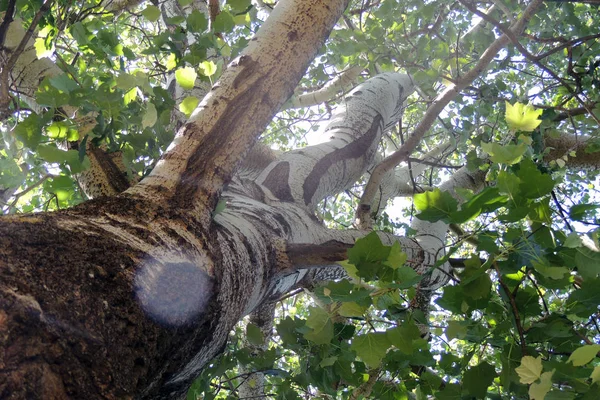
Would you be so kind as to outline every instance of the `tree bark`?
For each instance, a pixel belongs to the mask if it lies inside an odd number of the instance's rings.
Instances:
[[[266,166],[254,163],[254,170],[234,175],[237,165],[253,145],[256,137],[290,94],[344,8],[347,0],[301,2],[281,0],[244,54],[234,61],[182,129],[151,175],[121,195],[99,198],[62,212],[0,218],[0,335],[3,346],[0,356],[0,398],[80,399],[119,398],[163,399],[184,397],[190,384],[206,364],[221,351],[234,324],[261,305],[273,301],[307,279],[313,281],[340,275],[331,253],[319,253],[315,248],[335,248],[335,258],[367,232],[327,230],[313,215],[317,202],[354,184],[374,164],[377,144],[384,130],[399,120],[406,97],[412,92],[413,82],[405,75],[390,72],[371,79],[352,91],[321,134],[331,137],[329,142],[284,154]],[[418,222],[423,236],[411,239],[380,233],[385,244],[399,241],[414,269],[425,274],[443,253],[446,225]],[[480,182],[463,171],[456,174],[448,185],[470,186]],[[426,279],[429,291],[447,282],[442,268]],[[217,199],[226,202],[225,210],[213,212]],[[310,254],[298,252],[304,246]]]
[[[286,264],[284,242],[272,238],[285,237],[299,218],[306,228],[322,226],[303,209],[294,208],[292,219],[273,208],[262,209],[244,185],[232,181],[226,198],[236,198],[227,211],[213,219],[210,214],[224,187],[266,123],[289,96],[347,4],[347,0],[301,2],[282,0],[242,56],[235,60],[185,127],[150,177],[124,194],[94,200],[64,212],[0,218],[0,334],[3,346],[0,355],[0,398],[83,398],[182,398],[202,367],[221,350],[233,325],[271,295],[285,292],[305,275]]]

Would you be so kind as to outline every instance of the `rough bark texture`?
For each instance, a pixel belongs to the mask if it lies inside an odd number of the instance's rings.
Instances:
[[[114,197],[98,199],[64,212],[1,219],[0,288],[3,315],[1,329],[5,346],[1,360],[0,395],[28,399],[35,393],[43,398],[180,398],[205,364],[221,350],[233,325],[261,304],[271,301],[300,283],[305,278],[320,279],[306,272],[318,265],[319,259],[298,256],[299,245],[287,247],[286,243],[347,247],[366,232],[328,230],[315,218],[303,195],[295,201],[280,201],[269,196],[270,190],[247,177],[264,175],[246,171],[233,180],[221,196],[228,206],[207,223],[184,210],[127,193]],[[400,110],[392,112],[374,112],[369,123],[360,125],[338,121],[336,130],[354,133],[341,142],[337,140],[307,149],[307,154],[321,154],[310,158],[312,164],[333,166],[344,159],[336,156],[361,144],[350,159],[366,157],[379,138],[382,128],[400,116]],[[416,267],[426,269],[435,262],[435,255],[423,251],[416,241],[381,234],[387,244],[398,239]],[[345,187],[333,179],[324,179],[333,172],[321,167],[318,193],[332,193]],[[404,79],[389,74],[364,83],[364,93],[353,92],[354,101],[369,100],[381,79]],[[369,161],[346,163],[347,179],[361,176],[370,165]],[[302,187],[315,176],[308,171],[284,182],[292,187]],[[330,254],[321,257],[321,267],[331,266]],[[280,161],[272,161],[265,171],[271,171]],[[393,109],[404,100],[400,97],[391,103]]]
[[[215,288],[202,262],[186,262],[143,250],[148,246],[185,254],[185,246],[177,247],[185,242],[176,232],[168,212],[129,197],[92,201],[67,212],[2,219],[0,255],[0,307],[3,311],[0,325],[3,347],[0,357],[0,398],[130,398],[142,388],[153,388],[151,392],[156,393],[164,381],[182,367],[188,358],[210,338],[211,315],[220,314],[215,302],[211,302]],[[160,293],[162,312],[207,306],[187,315],[186,321],[153,321],[143,307],[151,291]],[[162,273],[152,283],[142,280],[144,271],[162,269]],[[196,285],[203,295],[187,298],[193,289],[190,284]],[[199,227],[191,224],[186,229],[195,230]],[[207,235],[197,231],[198,237]],[[128,243],[127,237],[136,238]]]
[[[382,132],[400,119],[403,102],[412,90],[412,82],[406,75],[390,73],[375,77],[352,91],[323,133],[331,138],[330,142],[285,154],[268,163],[246,163],[246,169],[234,176],[235,167],[254,144],[255,137],[292,91],[346,4],[344,0],[315,0],[308,2],[281,0],[253,42],[229,68],[180,132],[149,178],[120,195],[93,200],[65,212],[0,218],[0,398],[80,399],[123,398],[163,399],[182,398],[199,371],[223,348],[232,325],[264,303],[268,304],[297,285],[340,276],[330,254],[302,256],[297,249],[323,245],[341,250],[367,232],[327,230],[311,212],[320,199],[348,188],[371,168]],[[423,236],[412,240],[381,233],[384,243],[399,241],[414,268],[426,273],[442,253],[447,226],[422,223]],[[453,175],[453,183],[469,186],[477,182],[464,171]],[[444,276],[436,273],[428,281],[432,288],[444,284]],[[227,203],[224,211],[212,216],[213,208],[219,198]]]

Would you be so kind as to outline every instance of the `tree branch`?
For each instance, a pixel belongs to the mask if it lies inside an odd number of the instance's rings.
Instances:
[[[355,84],[358,77],[363,70],[363,68],[359,66],[355,66],[345,70],[333,79],[328,82],[321,88],[312,92],[294,96],[283,106],[282,110],[293,108],[309,107],[310,106],[317,105],[332,99],[339,91],[345,87],[347,88]]]
[[[443,92],[439,94],[427,110],[421,121],[414,130],[411,135],[398,151],[389,156],[380,163],[374,170],[365,189],[358,207],[370,209],[372,201],[381,180],[387,171],[391,170],[401,162],[406,161],[425,134],[430,129],[437,117],[442,111],[456,96],[459,92],[465,88],[474,80],[481,75],[500,50],[506,46],[511,39],[505,34],[493,42],[484,52],[474,67],[470,70],[460,79],[446,88]],[[516,34],[520,33],[538,8],[543,2],[543,0],[533,0],[525,9],[520,19],[513,24],[509,29],[511,33]]]
[[[579,94],[563,79],[552,70],[538,60],[539,59],[528,51],[519,41],[514,31],[506,28],[492,17],[481,12],[474,6],[465,0],[459,0],[465,7],[475,14],[484,19],[492,24],[507,36],[523,56],[529,60],[535,65],[547,73],[564,86],[569,92],[588,112],[597,123],[600,124],[600,119],[579,96]]]
[[[291,0],[280,0],[273,12],[238,58],[232,62],[180,131],[151,174],[136,186],[130,189],[128,193],[166,202],[176,209],[192,211],[206,224],[210,223],[211,215],[224,185],[229,182],[238,164],[242,160],[272,117],[290,95],[350,0],[320,0],[310,3]],[[287,56],[290,46],[294,47],[295,57]]]

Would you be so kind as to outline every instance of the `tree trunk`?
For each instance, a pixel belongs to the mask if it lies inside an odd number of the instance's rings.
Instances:
[[[234,61],[178,134],[170,148],[149,177],[120,195],[99,198],[62,212],[0,218],[0,334],[3,346],[0,356],[0,398],[81,399],[114,398],[181,399],[202,368],[221,351],[234,324],[261,305],[273,301],[306,279],[317,280],[340,271],[334,262],[345,258],[345,250],[367,232],[328,230],[312,213],[320,200],[351,187],[374,164],[377,145],[384,130],[399,121],[405,99],[413,90],[413,83],[405,74],[389,73],[378,75],[351,91],[322,132],[331,141],[284,154],[269,164],[246,163],[246,170],[234,176],[235,166],[253,145],[262,128],[287,99],[348,1],[343,0],[303,2],[281,0],[244,54]],[[419,221],[422,238],[410,239],[380,234],[385,243],[400,242],[413,268],[426,273],[442,254],[447,225]],[[448,280],[442,269],[428,277],[426,290],[439,287]],[[475,184],[482,181],[467,177],[466,169],[454,175],[454,182]],[[219,212],[213,211],[219,197],[227,206]],[[318,267],[319,274],[308,273]]]
[[[221,350],[233,325],[272,293],[284,292],[303,276],[285,263],[284,245],[281,239],[296,222],[270,208],[262,216],[258,201],[243,196],[248,189],[232,181],[229,196],[240,195],[227,212],[212,220],[211,213],[225,185],[230,181],[236,165],[253,145],[256,137],[291,93],[345,7],[348,0],[301,2],[282,0],[246,50],[228,69],[184,128],[150,177],[120,196],[96,199],[64,212],[0,218],[0,332],[3,346],[0,355],[0,398],[86,398],[181,398],[202,367]],[[320,225],[303,210],[297,210],[309,225]],[[256,214],[265,219],[263,226],[253,227]]]

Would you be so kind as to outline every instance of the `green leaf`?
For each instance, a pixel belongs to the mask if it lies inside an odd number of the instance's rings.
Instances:
[[[333,357],[328,357],[323,359],[319,364],[319,367],[324,368],[329,367],[335,364],[335,363],[338,359],[338,357],[336,356],[331,356]]]
[[[524,143],[502,145],[498,143],[488,143],[482,142],[481,147],[490,157],[493,162],[501,164],[512,165],[518,163],[529,147]]]
[[[407,254],[403,252],[401,246],[399,242],[394,242],[391,247],[389,255],[387,259],[384,263],[387,267],[388,266],[393,269],[397,269],[405,264],[407,260]]]
[[[188,96],[183,100],[179,106],[179,110],[183,113],[188,117],[189,117],[199,104],[199,100],[196,97],[192,96]]]
[[[341,265],[347,273],[349,277],[359,282],[360,278],[358,275],[358,271],[356,267],[348,261],[344,260],[345,261],[340,261],[336,263],[340,265]]]
[[[193,10],[187,18],[187,22],[186,22],[188,29],[192,32],[197,33],[201,33],[205,31],[208,27],[208,21],[204,14],[197,10]]]
[[[600,365],[599,365],[595,367],[590,376],[593,385],[594,384],[600,382]]]
[[[14,128],[14,133],[17,138],[27,147],[33,150],[35,150],[40,141],[42,137],[42,129],[43,123],[42,118],[37,114],[33,113],[29,115]]]
[[[358,336],[353,339],[351,347],[363,361],[367,365],[372,368],[379,366],[389,347],[391,346],[386,333],[380,332],[371,332],[364,335]]]
[[[469,307],[466,301],[466,297],[464,292],[463,287],[457,285],[455,286],[447,286],[443,288],[443,295],[435,301],[438,305],[447,310],[453,313],[457,314],[461,314],[467,311]],[[465,305],[467,309],[464,310]]]
[[[500,194],[498,189],[494,187],[487,187],[479,193],[470,198],[470,199],[461,206],[461,210],[451,214],[451,222],[456,223],[463,223],[477,217],[483,212],[490,212],[499,208],[505,204],[507,200],[505,196]]]
[[[339,307],[338,312],[341,316],[348,317],[362,317],[368,308],[360,305],[355,302],[345,302]]]
[[[303,327],[305,322],[297,318],[292,318],[288,316],[280,321],[276,328],[277,333],[285,345],[290,346],[298,344],[298,333],[297,328]]]
[[[213,27],[214,32],[219,33],[227,33],[233,30],[234,26],[235,26],[235,22],[232,16],[229,12],[225,11],[221,11],[216,17],[214,22]]]
[[[65,162],[73,159],[74,158],[79,159],[78,151],[74,150],[62,150],[52,145],[38,145],[38,153],[41,158],[48,162],[52,163],[56,163]]]
[[[566,304],[570,312],[582,317],[587,317],[598,311],[598,304],[600,304],[600,290],[597,289],[600,287],[600,279],[585,279],[579,289],[572,292],[571,293]]]
[[[589,219],[595,214],[590,211],[594,211],[600,207],[600,205],[590,204],[579,204],[571,207],[569,212],[569,216],[572,220],[581,221],[585,221]]]
[[[555,388],[548,392],[544,398],[544,400],[573,400],[575,399],[577,395],[572,391],[565,390],[564,388],[559,389]],[[585,400],[597,400],[595,399],[597,398],[593,397]]]
[[[193,89],[196,81],[197,75],[196,71],[190,67],[183,67],[176,70],[175,75],[177,83],[184,89],[189,90]]]
[[[407,266],[403,266],[394,271],[394,283],[388,286],[400,289],[407,289],[414,286],[422,280],[424,276],[417,273],[413,268]]]
[[[156,21],[160,18],[161,14],[161,12],[159,8],[155,6],[151,5],[149,5],[140,13],[147,19],[152,22]]]
[[[54,108],[58,108],[65,105],[69,103],[70,98],[69,94],[63,92],[57,89],[51,84],[50,79],[52,78],[46,77],[40,84],[36,93],[36,102],[40,105]]]
[[[542,362],[542,356],[535,358],[531,356],[524,356],[521,360],[520,366],[515,369],[520,378],[520,382],[525,384],[529,384],[533,383],[540,378],[543,369]]]
[[[593,360],[597,355],[600,350],[600,345],[586,345],[576,349],[570,356],[567,362],[572,362],[574,366],[581,366],[585,365]]]
[[[142,119],[142,127],[145,128],[154,126],[156,122],[158,117],[156,108],[153,103],[148,103],[146,111]]]
[[[240,12],[247,10],[251,5],[251,0],[227,0],[227,4],[234,10]]]
[[[578,232],[571,232],[564,241],[563,246],[569,248],[576,248],[582,246],[583,242],[582,240],[577,233]]]
[[[506,101],[506,109],[505,116],[508,127],[517,131],[531,132],[540,125],[542,121],[538,118],[542,115],[543,111],[541,108],[537,110],[532,106],[523,104],[518,102],[512,105]]]
[[[584,245],[587,243],[594,246],[588,236],[583,237],[582,246],[575,249],[575,260],[578,272],[581,274],[584,279],[595,278],[600,274],[600,253],[594,248],[590,248]]]
[[[65,93],[69,93],[72,91],[79,89],[79,85],[65,73],[63,73],[56,76],[49,78],[49,81],[52,86],[60,91]]]
[[[507,171],[500,171],[497,178],[497,186],[501,193],[506,193],[513,201],[519,192],[520,179],[515,175],[511,172]]]
[[[517,174],[521,181],[519,188],[522,195],[527,198],[534,199],[547,195],[554,189],[554,182],[551,175],[540,172],[534,162],[528,159],[521,162],[519,170]]]
[[[338,282],[330,282],[326,285],[315,289],[315,293],[321,297],[325,301],[356,302],[361,305],[365,306],[370,305],[370,291],[364,288],[354,284],[345,279]]]
[[[448,221],[451,213],[457,211],[458,203],[448,192],[443,192],[437,188],[433,190],[419,194],[415,194],[414,199],[415,208],[422,212],[416,216],[420,219],[432,222],[443,221]]]
[[[552,216],[552,211],[549,204],[550,198],[548,197],[530,205],[530,211],[528,214],[530,221],[537,222],[542,224],[551,225],[553,221]]]
[[[377,233],[371,232],[366,236],[357,240],[354,246],[348,250],[348,256],[349,262],[356,266],[359,276],[368,279],[373,279],[376,275],[378,271],[382,266],[384,261],[387,261],[391,248],[383,245]]]
[[[78,43],[81,46],[87,45],[89,43],[89,39],[92,35],[87,29],[81,22],[77,22],[70,26],[70,32],[73,37]]]
[[[333,324],[329,315],[325,310],[319,307],[309,307],[309,315],[306,322],[307,327],[311,328],[311,331],[303,334],[305,338],[317,344],[326,344],[330,342],[333,337]]]
[[[0,157],[0,188],[18,187],[22,184],[25,179],[26,175],[18,165],[14,159],[10,158],[4,158]]]
[[[251,22],[252,21],[249,13],[242,13],[244,14],[240,14],[233,17],[235,25],[249,25]]]
[[[445,333],[448,340],[457,339],[463,339],[466,337],[468,326],[464,324],[460,321],[449,321]]]
[[[455,383],[445,384],[445,387],[441,391],[436,393],[435,400],[462,400],[463,398],[461,393],[462,389],[460,385]]]
[[[556,280],[564,278],[566,274],[570,273],[569,269],[565,267],[550,266],[543,262],[532,261],[532,264],[536,271],[547,278]]]
[[[407,322],[402,325],[395,328],[390,329],[386,332],[389,342],[397,348],[404,354],[412,354],[414,350],[414,341],[421,339],[420,332],[416,325],[412,322]]]
[[[254,324],[250,323],[248,323],[246,327],[246,337],[249,343],[253,345],[258,346],[262,345],[264,342],[264,337],[262,332],[258,326]]]
[[[463,388],[470,394],[482,399],[486,398],[487,389],[492,383],[496,376],[496,372],[494,367],[486,362],[484,362],[476,366],[469,368],[463,375]]]
[[[541,375],[539,383],[535,382],[530,385],[529,392],[530,400],[543,400],[552,387],[552,381],[551,379],[554,371],[546,372]]]
[[[133,88],[137,86],[136,83],[136,79],[133,75],[126,73],[122,72],[117,76],[116,80],[116,84],[118,88],[123,90],[124,91],[128,91]]]

